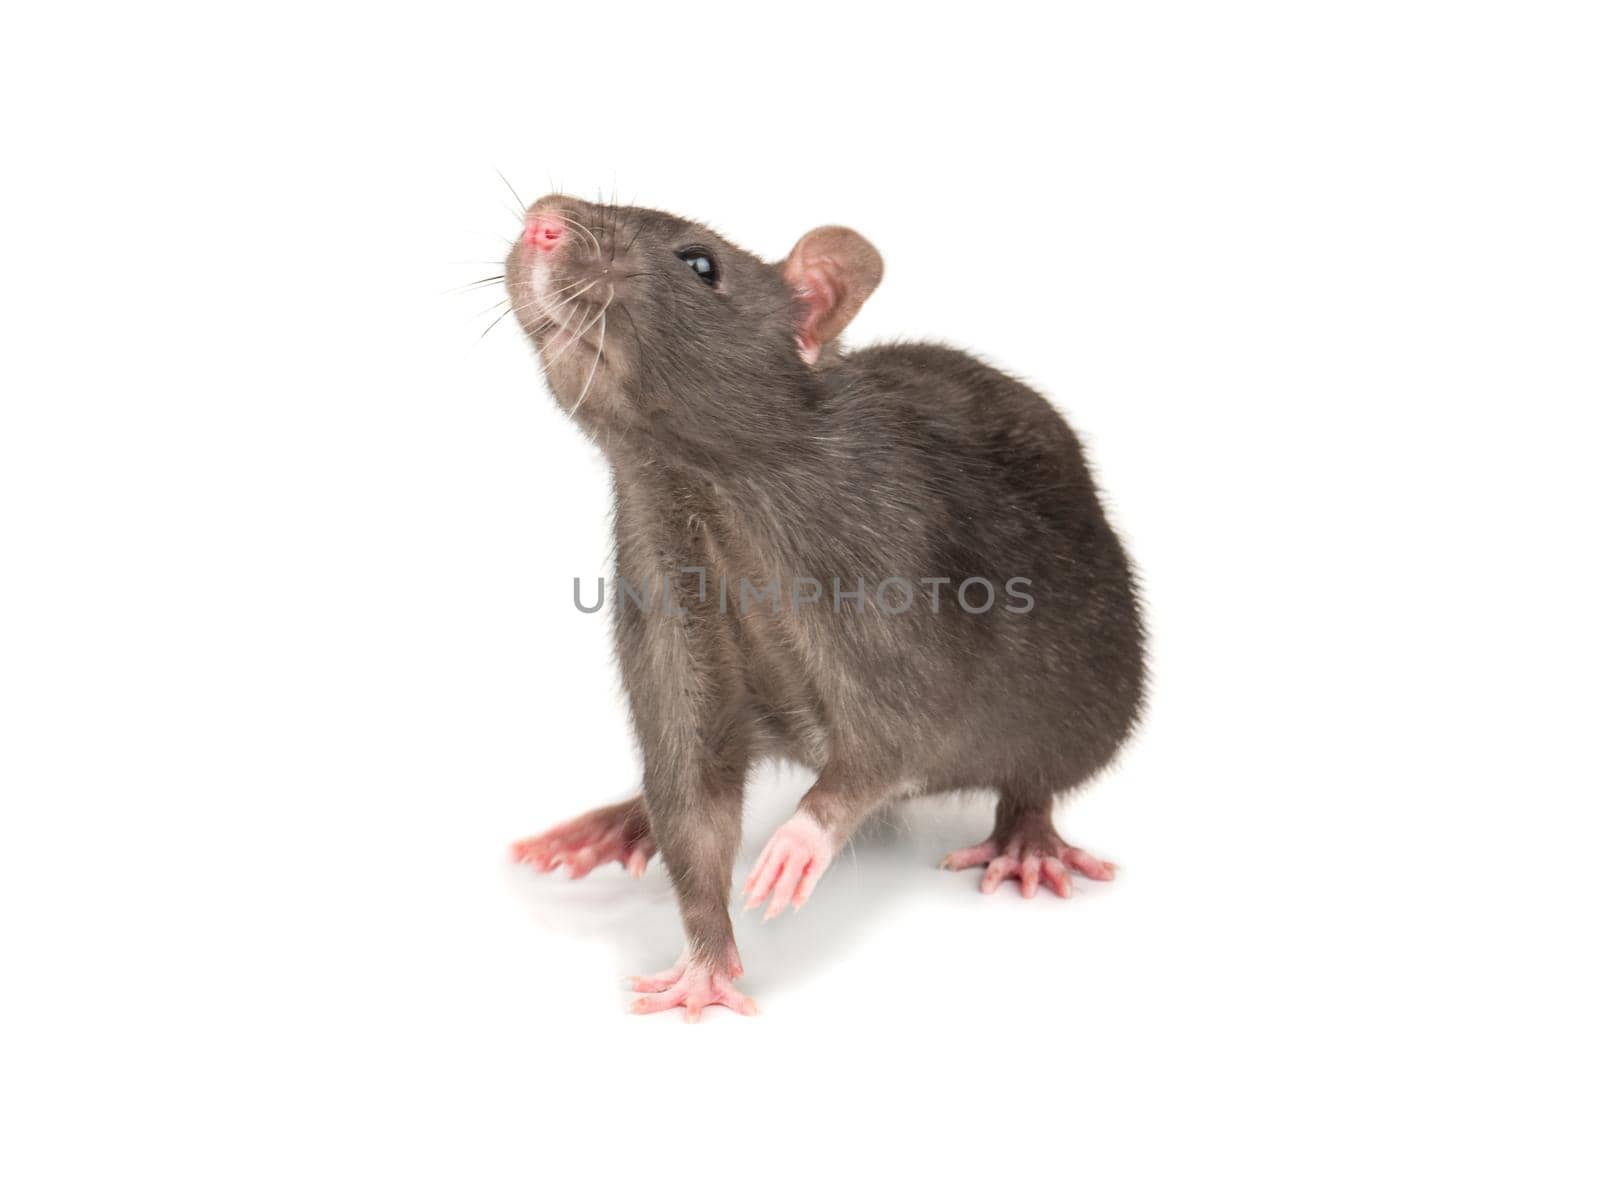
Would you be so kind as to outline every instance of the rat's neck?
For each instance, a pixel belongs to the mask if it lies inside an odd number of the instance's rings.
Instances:
[[[648,431],[628,430],[597,438],[612,464],[621,508],[629,513],[644,512],[675,535],[706,528],[717,534],[721,551],[738,555],[753,577],[783,570],[866,566],[880,541],[862,529],[861,503],[873,490],[864,486],[856,451],[861,441],[840,436],[826,387],[821,383],[761,415],[727,414],[713,435],[683,431],[665,414]]]
[[[628,407],[625,415],[606,423],[586,424],[587,431],[606,455],[619,479],[627,480],[632,472],[667,467],[709,485],[740,488],[755,484],[766,486],[803,482],[827,461],[829,393],[825,375],[806,368],[793,373],[748,375],[725,372],[715,386],[698,385],[684,390],[656,387],[610,403]]]

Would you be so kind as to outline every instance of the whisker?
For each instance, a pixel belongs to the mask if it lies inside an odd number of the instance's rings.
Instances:
[[[539,307],[539,297],[531,294],[528,299],[516,305],[516,310],[520,313],[531,308],[539,312],[534,326],[545,323],[555,323],[556,319],[552,314]],[[548,293],[548,295],[554,295],[562,293],[580,285],[584,281],[581,279]],[[572,299],[582,295],[584,291],[579,291],[567,300],[563,300],[550,310],[554,311]]]
[[[582,310],[575,306],[567,314],[559,318],[559,325],[563,332],[571,334],[571,321],[579,315]],[[549,341],[540,346],[538,350],[543,360],[545,350],[549,347]]]
[[[588,309],[580,305],[573,308],[558,320],[552,314],[549,318],[550,323],[558,323],[562,330],[569,338],[563,346],[553,355],[547,357],[546,352],[555,341],[549,340],[539,347],[539,352],[547,364],[552,363],[573,343],[582,336],[582,332],[574,333],[571,325],[573,320],[580,320],[589,314]],[[586,332],[589,325],[585,325],[582,331]]]
[[[601,308],[600,333],[595,358],[578,399],[574,404],[570,413],[574,414],[586,397],[598,369],[604,349],[606,332],[606,312],[615,296],[614,286],[605,305]]]
[[[594,249],[595,257],[599,258],[602,248],[598,238],[591,229],[573,217],[562,213],[556,212],[554,216],[578,229],[587,236]]]
[[[494,283],[502,281],[506,276],[502,274],[473,281],[465,285],[445,290],[443,294],[462,293]]]
[[[552,356],[546,358],[547,365],[552,365],[562,356],[576,344],[583,340],[587,334],[604,316],[605,308],[603,307],[587,320],[577,332],[571,334],[571,338]]]
[[[575,333],[569,330],[569,337],[555,353],[544,358],[547,366],[553,366],[569,351],[577,344],[584,341],[587,334],[596,324],[601,317],[598,313],[586,320]]]
[[[579,298],[601,280],[596,279],[588,283],[588,285],[552,306],[545,315],[552,318],[555,311]],[[566,290],[571,288],[562,288]]]
[[[509,313],[514,312],[521,313],[536,305],[536,299],[529,300],[509,306],[488,326],[480,336],[480,340]],[[503,304],[511,304],[508,297],[479,312],[474,316],[486,314]],[[556,305],[557,309],[569,301],[582,295],[589,288],[585,286],[584,291],[579,291],[569,298]],[[555,322],[554,317],[540,309],[540,321]],[[569,290],[573,287],[577,286],[584,280],[579,280],[559,289],[554,294]],[[599,281],[595,280],[588,285],[592,286]]]
[[[481,341],[493,328],[515,309],[509,306],[483,330],[478,339]]]
[[[585,281],[582,277],[563,286],[544,293],[545,297],[552,297],[567,292],[580,285]],[[562,304],[556,304],[557,308]],[[567,302],[564,299],[562,303]]]
[[[520,208],[525,212],[518,217],[524,216],[527,208],[527,204],[519,195],[501,170],[497,168],[496,173],[508,189]]]

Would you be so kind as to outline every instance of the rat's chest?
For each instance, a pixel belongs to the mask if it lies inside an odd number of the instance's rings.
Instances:
[[[759,684],[789,686],[806,682],[808,667],[815,667],[815,621],[806,617],[816,596],[802,560],[755,529],[743,527],[740,518],[714,497],[680,486],[645,503],[637,497],[620,498],[617,513],[618,575],[631,583],[647,582],[662,589],[654,598],[655,609],[679,618],[698,643],[735,651]]]

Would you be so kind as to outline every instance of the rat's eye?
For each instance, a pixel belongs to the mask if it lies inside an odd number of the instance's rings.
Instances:
[[[687,263],[690,267],[706,285],[716,287],[720,277],[720,271],[711,253],[703,247],[689,246],[676,252],[677,257]]]

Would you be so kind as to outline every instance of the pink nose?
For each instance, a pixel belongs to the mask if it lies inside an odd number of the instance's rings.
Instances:
[[[553,251],[559,244],[565,232],[564,222],[557,216],[549,213],[535,211],[528,214],[523,240],[529,246],[546,252]]]

